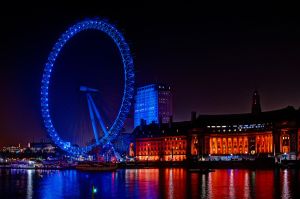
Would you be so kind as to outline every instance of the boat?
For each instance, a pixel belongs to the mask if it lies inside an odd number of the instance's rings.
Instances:
[[[84,171],[116,171],[117,167],[117,164],[109,163],[93,162],[79,162],[77,166],[75,167],[77,170]]]

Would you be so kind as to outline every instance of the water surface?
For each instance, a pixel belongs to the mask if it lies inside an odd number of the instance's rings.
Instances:
[[[74,170],[60,171],[14,170],[1,170],[0,175],[0,198],[43,198],[47,199],[58,198],[152,198],[209,198],[300,198],[299,194],[300,190],[300,170],[284,170],[280,169],[270,170],[223,169],[219,169],[214,172],[207,174],[191,173],[181,168],[175,168],[171,169],[122,169],[115,172],[105,172],[97,173],[83,172]],[[92,187],[97,189],[96,193],[92,194]]]

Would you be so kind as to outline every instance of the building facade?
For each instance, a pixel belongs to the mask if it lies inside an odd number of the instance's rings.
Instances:
[[[28,143],[28,148],[34,153],[39,153],[37,152],[44,153],[55,153],[57,148],[56,148],[54,144],[50,142],[31,142],[33,143]]]
[[[189,133],[185,127],[187,124],[184,122],[180,123],[176,123],[162,124],[161,125],[153,123],[149,125],[144,126],[141,128],[136,128],[135,133],[134,131],[135,137],[135,157],[140,161],[182,161],[186,159],[187,153],[187,146],[188,148],[187,138],[186,134]],[[176,126],[169,126],[174,125]]]
[[[259,157],[280,156],[289,159],[299,159],[300,155],[300,110],[296,110],[292,106],[277,110],[265,112],[261,112],[258,93],[256,91],[253,98],[252,112],[244,114],[212,115],[200,115],[195,118],[195,113],[192,113],[192,117],[190,121],[180,122],[174,122],[161,125],[157,124],[143,125],[135,128],[134,133],[136,137],[135,139],[136,159],[143,161],[158,161],[181,161],[187,159],[209,157],[217,159],[228,158],[234,156],[247,157],[245,156]]]
[[[170,119],[173,114],[172,103],[172,95],[170,86],[153,84],[137,88],[137,93],[135,97],[134,112],[134,127],[138,126],[142,123],[148,124],[153,123],[167,123]]]

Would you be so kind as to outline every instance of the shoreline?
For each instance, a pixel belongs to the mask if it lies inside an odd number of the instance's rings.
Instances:
[[[300,168],[300,160],[285,160],[280,162],[282,163],[275,163],[274,159],[258,159],[260,160],[248,161],[250,160],[234,161],[210,161],[188,162],[189,161],[181,162],[138,162],[129,164],[123,163],[124,164],[119,164],[120,168],[171,168],[175,167],[190,168],[198,168],[221,169],[240,169],[238,168],[245,169],[261,169],[284,168]]]
[[[153,161],[145,162],[134,162],[126,163],[124,162],[116,164],[118,169],[136,169],[159,168],[175,168],[198,169],[264,169],[287,168],[296,168],[300,169],[300,160],[283,160],[279,163],[275,163],[274,159],[261,159],[255,160],[227,161],[202,161],[194,162],[190,161],[176,162],[151,162]],[[0,165],[0,169],[16,169],[20,170],[24,169],[29,170],[78,170],[74,166],[58,167],[15,167],[8,165]]]

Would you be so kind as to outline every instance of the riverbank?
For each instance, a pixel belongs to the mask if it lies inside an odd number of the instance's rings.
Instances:
[[[117,168],[124,169],[132,169],[155,168],[186,168],[191,169],[189,168],[195,169],[199,168],[201,169],[205,168],[212,169],[261,169],[284,168],[300,168],[300,160],[281,160],[281,162],[275,162],[274,158],[260,158],[262,159],[248,160],[242,160],[220,161],[188,161],[176,162],[168,161],[170,162],[151,161],[147,162],[147,161],[141,162],[143,161],[131,162],[125,162],[117,163]],[[5,169],[24,169],[47,170],[71,170],[76,169],[75,164],[59,165],[41,165],[37,166],[31,165],[13,164],[9,164],[0,164],[0,168]]]
[[[129,168],[127,169],[134,168],[170,168],[175,167],[196,168],[200,168],[223,169],[233,169],[237,168],[254,169],[265,169],[282,167],[283,168],[300,168],[300,160],[284,160],[279,163],[275,162],[274,158],[264,158],[262,159],[251,160],[229,161],[204,161],[190,162],[186,161],[180,162],[141,162],[121,163],[119,164],[119,168]]]

